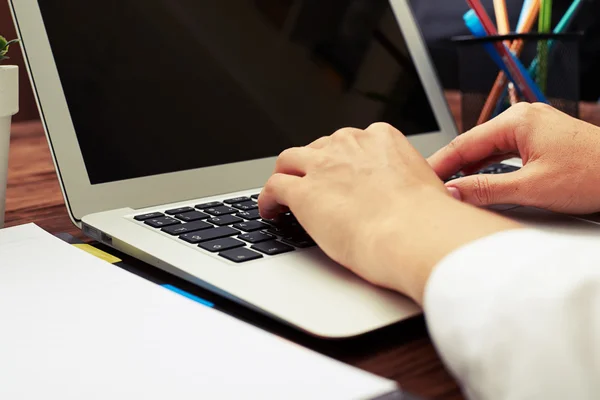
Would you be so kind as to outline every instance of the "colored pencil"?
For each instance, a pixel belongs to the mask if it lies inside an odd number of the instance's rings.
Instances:
[[[533,102],[540,101],[543,94],[540,96],[541,93],[535,93],[527,78],[519,67],[517,61],[506,46],[502,43],[496,42],[493,45],[505,64],[511,75],[517,88],[524,96],[527,101]],[[466,0],[468,4],[475,13],[488,36],[497,36],[498,34],[496,28],[479,0]]]
[[[524,0],[523,6],[521,12],[517,25],[516,32],[517,32],[521,31],[525,22],[526,18],[530,11],[533,0]]]
[[[507,6],[505,0],[494,0],[494,8],[496,17],[498,34],[502,35],[506,35],[510,33],[510,24],[508,15]]]
[[[508,82],[508,79],[505,73],[501,70],[496,80],[478,119],[478,124],[483,123],[490,119],[498,101],[504,90]],[[530,3],[530,8],[527,13],[518,33],[529,33],[533,28],[540,9],[540,0],[532,0]],[[519,57],[524,45],[524,40],[515,40],[511,45],[511,52]],[[513,96],[517,96],[515,92]]]
[[[543,92],[545,92],[547,88],[548,68],[548,55],[549,49],[547,40],[540,40],[538,43],[538,55],[539,61],[537,70],[538,72],[536,81]],[[541,5],[538,29],[540,34],[546,34],[551,32],[552,4],[552,0],[541,0]]]
[[[555,35],[565,34],[570,28],[585,2],[584,0],[574,0],[570,7],[565,13],[553,31]],[[537,77],[537,69],[539,61],[539,57],[536,57],[529,67],[529,73],[533,78]],[[504,93],[498,102],[494,114],[495,115],[502,111],[504,100],[507,95],[506,89]],[[549,53],[551,53],[555,45],[555,39],[548,41]]]

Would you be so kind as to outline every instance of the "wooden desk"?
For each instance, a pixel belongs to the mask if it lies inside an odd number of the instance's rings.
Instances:
[[[411,324],[410,333],[401,326],[386,330],[362,341],[350,342],[351,350],[337,351],[332,349],[336,346],[327,342],[314,346],[321,351],[369,371],[397,380],[405,389],[422,396],[449,399],[462,399],[461,394],[455,382],[445,369],[435,351],[422,321],[418,320]],[[6,221],[8,226],[31,222],[34,222],[51,233],[68,232],[83,239],[80,232],[69,219],[41,124],[37,122],[13,124],[9,168]],[[600,125],[600,107],[585,104],[581,114],[587,119]],[[450,104],[457,118],[459,113],[458,95],[449,94]]]

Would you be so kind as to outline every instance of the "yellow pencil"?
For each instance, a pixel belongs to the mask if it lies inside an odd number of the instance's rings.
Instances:
[[[510,33],[510,25],[508,15],[507,6],[505,0],[494,0],[494,8],[496,17],[498,33],[500,35],[506,35]]]

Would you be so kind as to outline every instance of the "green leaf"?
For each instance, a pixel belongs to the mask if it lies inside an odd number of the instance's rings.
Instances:
[[[18,38],[10,41],[7,41],[4,37],[0,36],[0,61],[10,59],[6,55],[8,52],[10,45],[19,42]]]
[[[8,43],[6,39],[2,36],[0,36],[0,56],[1,56],[5,55],[7,51]]]

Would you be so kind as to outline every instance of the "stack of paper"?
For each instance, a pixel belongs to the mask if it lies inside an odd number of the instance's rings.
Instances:
[[[396,390],[394,383],[327,358],[199,304],[102,261],[55,238],[33,224],[0,231],[0,399],[299,399],[371,399]]]

